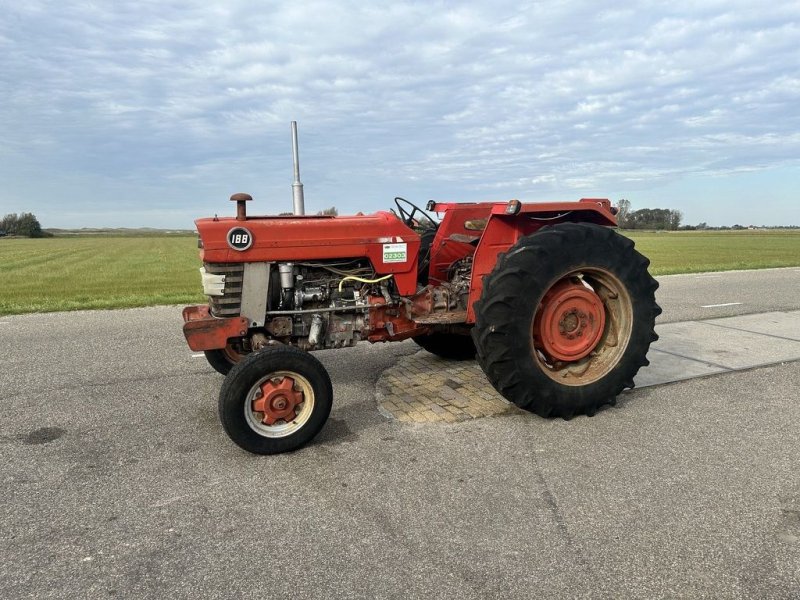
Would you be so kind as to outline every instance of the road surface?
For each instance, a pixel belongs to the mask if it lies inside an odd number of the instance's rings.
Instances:
[[[328,424],[313,445],[290,455],[257,458],[238,449],[224,435],[216,417],[216,398],[222,378],[186,348],[180,332],[180,311],[175,306],[146,309],[0,317],[0,339],[7,351],[0,360],[0,380],[3,501],[0,510],[0,598],[196,598],[200,597],[383,598],[613,598],[630,597],[797,598],[800,593],[800,435],[800,361],[723,374],[625,393],[616,407],[566,422],[519,414],[446,425],[404,425],[379,415],[373,391],[382,370],[418,349],[410,342],[319,353],[334,380],[335,406]],[[659,295],[664,323],[800,308],[800,269],[664,277]]]

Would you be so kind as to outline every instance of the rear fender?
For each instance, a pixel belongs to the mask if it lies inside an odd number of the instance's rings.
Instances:
[[[497,262],[498,254],[505,252],[521,238],[536,232],[544,226],[564,222],[586,222],[606,226],[616,226],[616,221],[609,199],[582,199],[578,202],[569,202],[522,204],[518,214],[506,214],[507,204],[494,204],[486,226],[475,251],[467,311],[467,323],[475,323],[474,303],[481,297],[484,276],[493,270]]]

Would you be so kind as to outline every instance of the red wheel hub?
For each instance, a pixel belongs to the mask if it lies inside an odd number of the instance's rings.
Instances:
[[[581,283],[568,280],[563,280],[556,283],[545,295],[534,319],[533,332],[535,346],[550,358],[562,361],[575,361],[586,357],[595,347],[603,334],[605,323],[605,309],[601,300],[595,292]]]
[[[289,422],[295,419],[296,415],[295,408],[304,401],[302,392],[294,390],[294,379],[284,376],[277,382],[271,379],[261,384],[260,391],[252,402],[252,411],[263,413],[262,424],[272,425],[279,420]]]

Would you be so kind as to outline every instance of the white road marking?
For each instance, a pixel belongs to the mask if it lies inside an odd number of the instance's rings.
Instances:
[[[191,356],[192,358],[196,358],[205,357],[205,355],[204,353],[201,353],[197,354],[192,354]]]
[[[741,305],[743,303],[739,302],[731,302],[729,303],[714,304],[708,305],[701,305],[701,308],[711,308],[724,307],[737,305]]]
[[[4,322],[0,321],[0,325],[3,325],[10,324],[10,322]]]
[[[696,279],[713,278],[720,278],[723,276],[719,275],[702,275],[700,276],[695,276]]]

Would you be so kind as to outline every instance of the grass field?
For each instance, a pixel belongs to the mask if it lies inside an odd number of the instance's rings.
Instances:
[[[173,235],[101,236],[92,235],[41,239],[0,239],[0,315],[82,309],[115,308],[202,302],[198,269],[200,265],[194,236]],[[768,231],[749,231],[675,232],[624,232],[636,242],[639,250],[651,259],[651,272],[655,275],[678,273],[789,266],[800,265],[800,230]]]
[[[622,233],[635,241],[637,249],[651,260],[651,274],[658,275],[681,273],[781,267],[800,265],[800,230],[779,230],[709,231],[645,232],[626,231]]]
[[[149,237],[84,237],[29,239],[0,239],[0,315],[9,314],[99,308],[119,308],[203,301],[198,270],[200,266],[195,236],[163,236]]]

